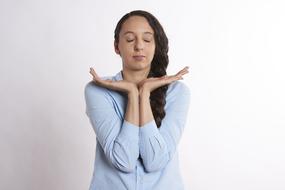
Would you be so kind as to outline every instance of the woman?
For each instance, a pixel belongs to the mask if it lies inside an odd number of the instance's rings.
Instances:
[[[167,76],[166,71],[168,63],[168,40],[161,25],[153,15],[145,11],[137,10],[124,15],[116,26],[114,43],[115,51],[122,59],[122,70],[113,77],[99,77],[93,68],[90,68],[90,73],[94,79],[88,83],[85,88],[86,112],[95,131],[97,143],[94,170],[90,190],[160,190],[183,190],[183,183],[180,174],[177,147],[185,125],[190,98],[189,88],[183,83],[179,81],[189,71],[187,66],[175,75]]]

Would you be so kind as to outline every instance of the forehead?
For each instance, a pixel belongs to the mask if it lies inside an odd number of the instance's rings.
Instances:
[[[152,33],[154,32],[153,30],[146,19],[147,18],[145,18],[141,16],[131,16],[123,23],[121,31],[121,34],[123,34],[127,32],[140,33],[144,33],[148,32]]]

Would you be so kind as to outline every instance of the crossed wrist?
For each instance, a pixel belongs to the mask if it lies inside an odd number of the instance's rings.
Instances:
[[[144,88],[141,88],[139,91],[139,97],[142,98],[147,97],[147,99],[150,95],[150,91]]]
[[[139,93],[137,88],[132,88],[132,89],[128,91],[128,96],[131,97],[137,97]]]

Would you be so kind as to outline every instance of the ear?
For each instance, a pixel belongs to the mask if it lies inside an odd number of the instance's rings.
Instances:
[[[114,47],[116,54],[120,55],[120,51],[119,50],[118,45],[114,40]]]

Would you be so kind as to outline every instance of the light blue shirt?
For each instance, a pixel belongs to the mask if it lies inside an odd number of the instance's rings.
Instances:
[[[94,168],[92,179],[89,190],[182,190],[184,186],[180,172],[177,147],[187,120],[187,114],[190,102],[190,90],[182,81],[176,81],[170,84],[167,91],[165,110],[166,114],[159,129],[154,120],[147,123],[140,127],[125,120],[124,116],[127,104],[127,95],[122,92],[115,91],[97,86],[94,82],[90,81],[85,87],[86,114],[88,116],[96,135],[96,150]],[[104,79],[119,80],[123,80],[121,71],[112,77],[103,77]]]

